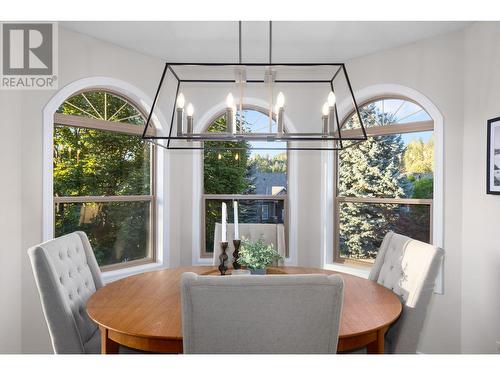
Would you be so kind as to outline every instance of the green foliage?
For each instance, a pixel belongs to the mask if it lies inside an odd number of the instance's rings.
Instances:
[[[414,140],[408,144],[403,157],[404,161],[404,168],[407,173],[432,173],[434,168],[434,143],[432,138],[425,144],[422,139]]]
[[[206,194],[245,194],[251,192],[253,187],[247,166],[248,161],[250,154],[250,145],[247,141],[235,142],[206,141],[204,145],[204,186]],[[225,117],[222,116],[211,124],[208,129],[209,132],[220,132],[225,131],[226,127]]]
[[[204,188],[205,194],[252,194],[255,188],[253,184],[253,173],[252,169],[248,167],[250,152],[250,145],[247,141],[237,142],[210,142],[206,141],[204,145]],[[205,248],[207,252],[211,252],[213,248],[214,234],[215,223],[221,220],[221,205],[222,201],[212,201],[207,203],[205,210]],[[222,116],[211,124],[208,129],[209,132],[223,132],[226,128],[225,116]],[[240,207],[240,213],[241,219],[255,214],[255,208],[247,207]],[[226,202],[228,206],[229,215],[232,215],[231,202]],[[240,123],[238,118],[237,125],[239,127]]]
[[[422,140],[413,141],[406,148],[400,135],[389,135],[377,137],[370,137],[365,141],[339,152],[339,195],[350,197],[401,198],[412,196],[416,198],[432,198],[432,178],[417,179],[419,174],[431,174],[433,170],[433,141],[424,144]],[[423,241],[429,241],[430,214],[428,205],[408,205],[343,202],[339,205],[340,228],[339,241],[341,257],[359,259],[374,259],[383,237],[387,231],[392,230]],[[365,125],[369,127],[392,120],[391,115],[382,113],[373,104],[369,104],[361,111]],[[347,128],[358,128],[360,123],[354,115],[347,123]]]
[[[265,155],[267,156],[255,155],[250,159],[251,165],[255,165],[256,171],[263,173],[286,173],[287,157],[286,151],[277,155],[273,156]]]
[[[54,129],[54,195],[59,196],[103,196],[126,195],[151,195],[151,146],[138,136],[129,135],[105,131],[56,125]],[[118,202],[114,203],[79,203],[57,204],[55,215],[55,235],[59,236],[77,230],[82,230],[86,232],[94,249],[99,265],[105,265],[144,257],[148,252],[150,209],[150,202]],[[115,120],[124,119],[128,124],[143,125],[143,120],[138,111],[119,97],[101,92],[91,92],[70,97],[58,110],[59,113]]]
[[[431,178],[423,178],[419,180],[416,180],[413,184],[413,193],[412,198],[421,199],[432,199],[433,197],[433,179]]]
[[[241,247],[239,253],[238,263],[249,268],[254,269],[263,269],[277,261],[282,260],[282,258],[279,254],[274,248],[273,244],[266,245],[262,239],[260,239],[254,243],[252,243],[246,240],[242,240]]]

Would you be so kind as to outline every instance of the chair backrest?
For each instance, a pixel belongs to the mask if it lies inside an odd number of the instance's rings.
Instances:
[[[282,257],[285,257],[286,251],[284,224],[250,223],[244,223],[239,225],[239,232],[240,238],[255,242],[261,238],[265,244],[273,244],[275,248]],[[213,265],[219,265],[219,255],[221,251],[220,247],[222,226],[220,223],[216,223],[214,231],[214,248]],[[228,259],[228,264],[232,264],[233,260],[232,254],[234,250],[233,242],[234,236],[234,224],[227,224],[227,235],[228,247],[227,251]]]
[[[184,353],[336,353],[343,296],[343,279],[337,275],[280,275],[258,276],[199,276],[193,273],[183,273],[182,278],[182,318]]]
[[[434,288],[436,279],[443,256],[442,250],[429,244],[390,231],[385,236],[368,279],[373,280],[391,290],[400,297],[403,304],[403,311],[401,316],[398,320],[389,330],[386,335],[387,351],[391,353],[416,353],[422,328],[425,320],[427,310]]]
[[[33,247],[28,250],[34,275],[55,353],[85,353],[84,346],[92,337],[98,328],[90,319],[86,312],[85,305],[90,296],[103,285],[99,268],[87,237],[84,232],[76,232],[51,240]]]

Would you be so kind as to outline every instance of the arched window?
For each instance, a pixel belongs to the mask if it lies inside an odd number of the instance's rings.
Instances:
[[[434,123],[428,113],[416,103],[406,98],[389,97],[369,101],[362,106],[360,112],[366,126],[368,141],[347,143],[350,147],[339,152],[336,158],[335,213],[334,261],[339,262],[355,262],[372,263],[377,255],[377,251],[385,234],[391,230],[425,242],[432,242],[432,219],[434,164],[434,142],[433,137]],[[357,116],[351,114],[344,123],[343,137],[358,133],[359,122]]]
[[[285,233],[287,233],[287,181],[288,159],[285,143],[277,142],[273,150],[262,150],[269,145],[265,142],[205,142],[203,156],[203,181],[204,179],[202,239],[201,257],[212,257],[215,223],[221,221],[221,203],[225,201],[228,206],[228,222],[234,222],[232,206],[233,201],[238,201],[240,223],[280,223],[285,224]],[[258,109],[248,108],[243,110],[242,115],[237,117],[237,130],[243,125],[244,131],[254,133],[276,131],[276,122]],[[207,132],[219,132],[225,129],[225,115],[219,115],[207,128]]]
[[[155,148],[150,144],[142,140],[141,136],[145,121],[144,116],[130,101],[117,93],[98,90],[91,90],[76,94],[67,99],[59,108],[54,116],[53,157],[54,225],[55,236],[59,236],[78,230],[84,231],[89,238],[100,266],[106,268],[128,266],[155,260],[154,235],[155,222],[154,207],[155,195],[154,170]]]

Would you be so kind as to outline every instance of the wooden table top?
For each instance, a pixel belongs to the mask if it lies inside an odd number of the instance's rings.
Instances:
[[[199,266],[168,269],[139,274],[113,282],[98,290],[87,302],[87,311],[90,318],[100,326],[109,330],[133,336],[147,338],[182,340],[180,285],[181,274],[185,272],[194,272],[200,274],[217,274],[216,268]],[[401,315],[402,307],[399,299],[394,293],[372,281],[354,276],[321,269],[297,267],[281,267],[270,269],[270,273],[303,274],[340,274],[345,281],[344,300],[340,328],[339,339],[352,337],[375,331],[392,323]]]

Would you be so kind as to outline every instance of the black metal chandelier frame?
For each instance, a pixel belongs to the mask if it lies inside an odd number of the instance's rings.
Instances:
[[[201,150],[205,149],[203,141],[239,142],[244,141],[287,142],[287,146],[285,150],[316,150],[337,151],[356,144],[354,141],[364,141],[368,138],[359,107],[356,100],[348,74],[344,63],[272,63],[272,26],[270,22],[269,63],[241,63],[241,21],[239,27],[240,32],[239,47],[239,63],[165,63],[164,67],[142,135],[142,139],[149,141],[167,149],[176,150]],[[269,69],[281,67],[331,67],[336,69],[331,79],[275,79],[272,83],[285,84],[315,84],[328,85],[330,90],[335,94],[334,81],[341,73],[343,75],[347,84],[348,92],[352,99],[354,110],[358,117],[362,136],[342,136],[342,125],[339,121],[339,117],[336,102],[334,106],[334,111],[337,128],[333,134],[326,134],[322,132],[302,133],[294,133],[286,132],[282,134],[273,133],[229,132],[211,133],[213,132],[173,134],[174,120],[176,113],[176,102],[182,83],[221,84],[236,84],[241,83],[236,79],[190,79],[182,78],[176,68],[179,67],[226,67],[230,68],[265,67]],[[174,76],[176,88],[168,136],[152,135],[146,131],[152,124],[152,117],[168,71]],[[320,146],[311,147],[290,145],[288,142],[300,142],[303,141],[322,142]],[[243,82],[247,84],[261,84],[266,83],[266,79],[250,79]],[[251,147],[256,150],[283,150],[283,147],[274,147]],[[188,141],[189,145],[185,146],[173,145],[172,140],[181,140]],[[166,145],[156,142],[159,140],[167,140]],[[344,141],[351,141],[347,146]],[[218,149],[211,145],[210,149]],[[233,151],[239,147],[231,147]],[[219,149],[228,149],[226,146]]]

